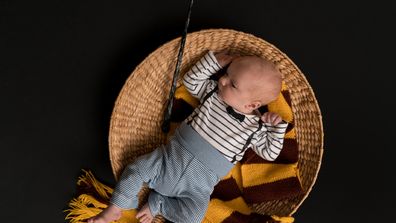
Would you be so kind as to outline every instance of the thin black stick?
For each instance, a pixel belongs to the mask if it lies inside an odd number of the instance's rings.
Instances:
[[[170,126],[170,121],[171,113],[173,105],[173,99],[176,87],[177,81],[179,76],[181,64],[182,64],[182,60],[184,49],[187,33],[188,28],[191,14],[193,2],[193,0],[190,0],[189,8],[188,13],[187,19],[185,25],[184,31],[182,37],[180,46],[178,54],[178,57],[174,74],[173,79],[173,80],[170,92],[167,106],[164,115],[164,117],[162,125],[162,131],[165,133],[169,132]]]

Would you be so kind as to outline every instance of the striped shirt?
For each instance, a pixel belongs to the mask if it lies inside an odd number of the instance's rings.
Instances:
[[[284,137],[288,123],[283,121],[274,126],[268,123],[263,123],[262,127],[258,132],[260,116],[244,114],[246,118],[241,122],[226,112],[227,105],[218,95],[216,91],[204,101],[205,95],[207,94],[217,86],[217,81],[209,80],[210,76],[218,72],[222,68],[211,50],[206,55],[199,60],[183,77],[183,82],[187,90],[195,97],[200,100],[201,103],[185,121],[191,125],[197,132],[227,158],[231,162],[235,163],[243,158],[244,153],[243,148],[249,137],[253,134],[249,147],[262,158],[269,161],[275,160],[278,156],[283,146]]]

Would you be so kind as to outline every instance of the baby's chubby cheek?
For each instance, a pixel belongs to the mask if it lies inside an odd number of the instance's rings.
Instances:
[[[218,94],[219,98],[227,105],[230,105],[227,99],[227,97],[226,97],[222,94]]]
[[[224,101],[224,97],[223,92],[219,86],[218,94],[219,98]]]

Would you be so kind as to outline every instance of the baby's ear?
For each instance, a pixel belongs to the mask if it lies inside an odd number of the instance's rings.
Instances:
[[[262,105],[260,101],[254,101],[252,102],[248,105],[249,109],[254,110],[258,109]]]

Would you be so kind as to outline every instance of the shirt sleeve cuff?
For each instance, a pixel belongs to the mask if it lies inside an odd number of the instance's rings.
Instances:
[[[289,123],[283,120],[281,122],[276,125],[276,127],[281,127],[282,128],[287,127]]]
[[[271,123],[269,123],[263,122],[266,127],[272,128],[276,127],[281,128],[287,127],[289,123],[283,120],[282,121],[275,125],[274,125]]]
[[[117,193],[118,192],[113,192],[111,197],[110,199],[110,203],[122,209],[127,210],[132,209],[136,209],[138,205],[138,201],[136,200],[131,199],[127,198],[121,194]]]
[[[215,65],[217,69],[215,70],[217,71],[221,69],[222,69],[222,67],[219,63],[216,57],[215,56],[213,51],[209,50],[207,54],[206,53],[205,57],[209,57],[208,59],[209,63],[211,63]]]

